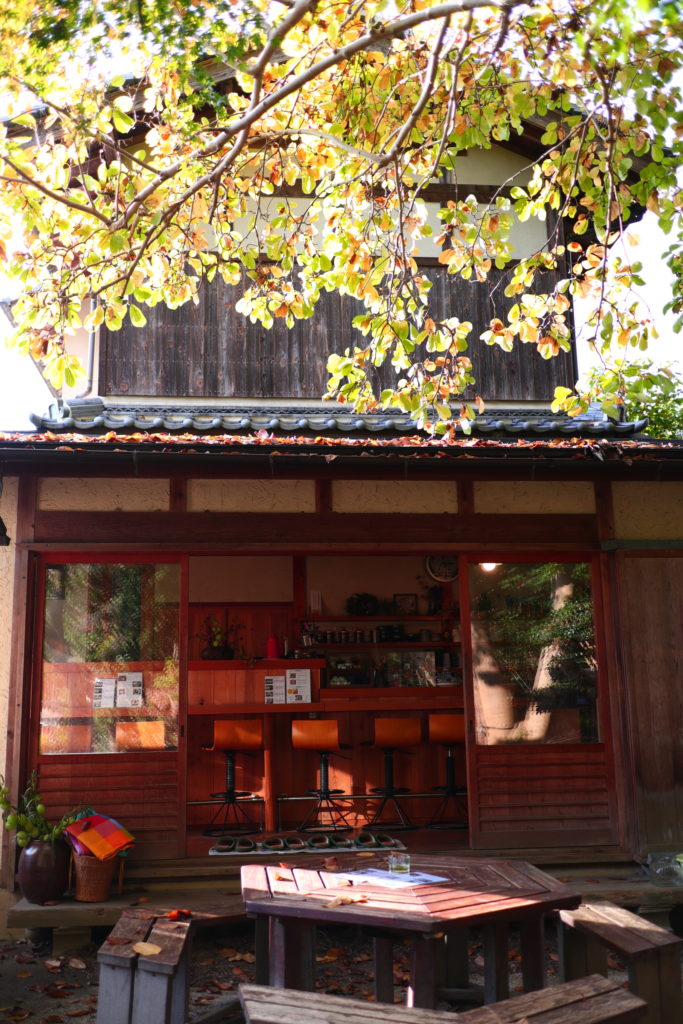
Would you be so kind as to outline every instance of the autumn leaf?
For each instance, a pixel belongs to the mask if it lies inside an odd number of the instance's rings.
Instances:
[[[71,957],[68,962],[68,966],[74,969],[79,970],[85,970],[86,966],[85,962],[81,958]]]
[[[162,951],[162,947],[152,942],[147,942],[143,941],[135,944],[132,948],[137,954],[144,956],[150,956],[158,954]]]

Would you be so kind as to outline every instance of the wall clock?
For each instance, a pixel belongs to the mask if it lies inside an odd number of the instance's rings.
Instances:
[[[427,572],[432,578],[438,582],[451,582],[457,578],[458,574],[458,561],[456,557],[450,556],[428,556],[425,561],[425,567]]]

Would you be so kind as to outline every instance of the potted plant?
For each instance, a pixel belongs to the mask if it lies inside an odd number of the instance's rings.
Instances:
[[[62,837],[65,828],[75,820],[79,811],[73,810],[66,814],[55,824],[50,824],[46,817],[46,809],[37,790],[37,778],[34,770],[15,807],[9,800],[9,790],[0,776],[0,807],[5,828],[16,833],[16,844],[21,850],[18,867],[18,881],[24,897],[31,903],[43,903],[60,899],[67,887],[70,852]]]
[[[234,657],[235,645],[237,643],[240,623],[228,621],[227,626],[223,626],[215,616],[207,616],[199,633],[198,637],[203,644],[200,653],[201,659],[216,660],[229,660]]]

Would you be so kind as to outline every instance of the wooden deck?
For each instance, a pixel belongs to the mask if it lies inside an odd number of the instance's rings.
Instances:
[[[104,903],[82,903],[70,898],[59,903],[43,906],[29,903],[16,893],[17,901],[8,911],[7,926],[14,929],[53,928],[75,928],[114,926],[123,909],[148,902],[199,910],[207,901],[215,903],[222,895],[233,895],[240,892],[240,869],[242,864],[255,862],[254,853],[245,855],[199,856],[187,859],[139,862],[132,860],[126,867],[124,875],[124,893],[120,896],[113,895]],[[611,850],[590,850],[590,862],[581,862],[578,850],[570,860],[566,851],[530,850],[523,851],[507,850],[485,851],[488,857],[519,858],[538,865],[564,883],[579,892],[584,900],[608,900],[620,906],[659,918],[677,904],[683,904],[683,887],[654,886],[640,865],[630,861],[619,860]],[[481,851],[467,850],[467,833],[422,830],[395,834],[411,852],[452,853],[461,856],[481,856]],[[258,863],[305,863],[312,854],[284,854],[276,852],[268,856],[258,855]],[[334,855],[335,850],[323,851],[319,855]]]

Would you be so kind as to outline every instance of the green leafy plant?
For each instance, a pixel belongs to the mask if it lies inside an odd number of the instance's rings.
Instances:
[[[206,616],[201,629],[197,635],[204,647],[234,647],[239,643],[241,624],[238,620],[228,620],[224,627],[215,616]]]
[[[78,818],[80,809],[76,808],[63,815],[56,824],[50,824],[46,817],[46,809],[37,790],[37,776],[34,770],[24,791],[20,796],[16,807],[10,802],[8,788],[3,777],[0,777],[0,809],[2,810],[4,827],[8,830],[16,832],[16,843],[21,849],[27,846],[34,840],[49,841],[53,843],[61,837],[66,827]]]

